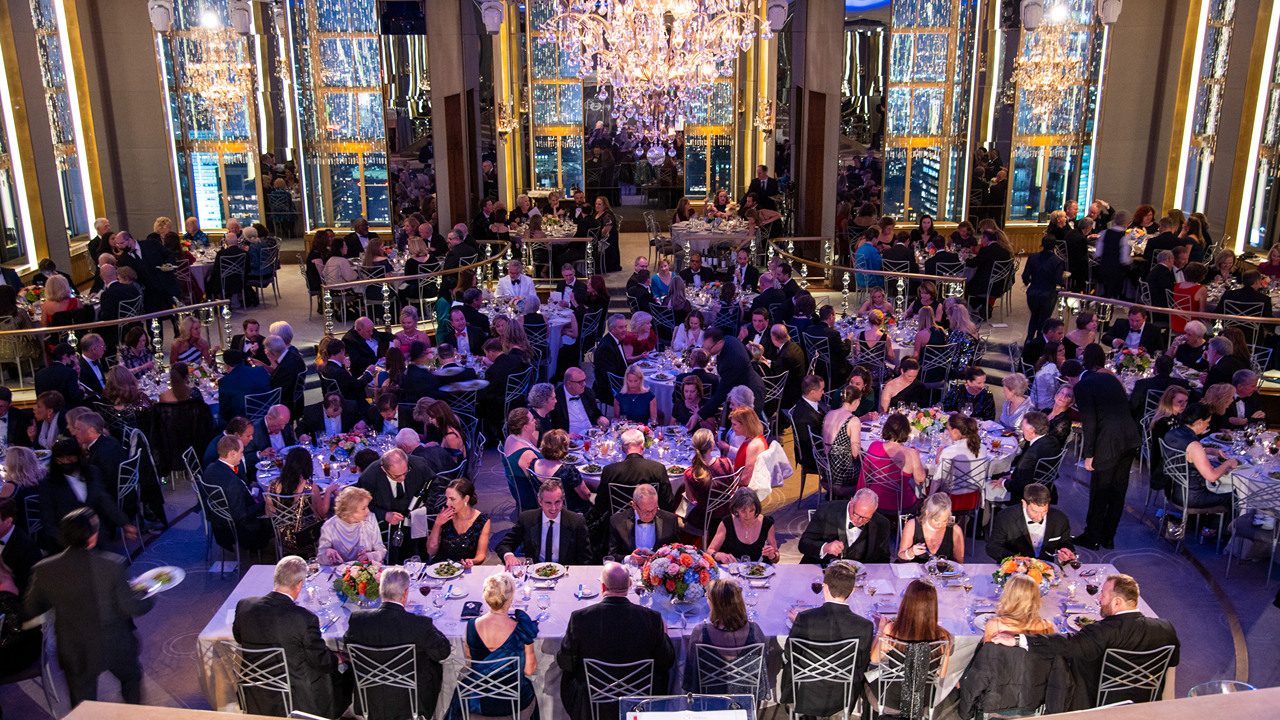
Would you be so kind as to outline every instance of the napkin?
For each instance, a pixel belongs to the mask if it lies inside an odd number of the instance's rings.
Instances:
[[[411,510],[410,517],[410,536],[413,540],[429,536],[431,531],[430,524],[430,518],[428,514],[427,508],[421,507]]]
[[[913,579],[920,576],[920,566],[916,563],[896,563],[891,566],[896,577],[906,579]]]
[[[1091,612],[1090,604],[1080,601],[1075,602],[1071,601],[1063,601],[1063,611],[1068,614],[1081,613],[1086,613]]]
[[[973,605],[973,613],[994,612],[997,610],[996,602],[983,600],[979,600]]]
[[[561,293],[556,291],[552,291],[548,293],[548,303],[558,303],[561,298]]]

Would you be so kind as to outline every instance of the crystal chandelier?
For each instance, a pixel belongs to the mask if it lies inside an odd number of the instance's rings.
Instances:
[[[215,13],[206,12],[199,27],[192,30],[191,56],[187,61],[186,68],[193,94],[205,105],[210,115],[221,125],[229,124],[243,108],[252,90],[253,67],[241,36],[232,28],[223,26]]]
[[[769,22],[755,10],[755,0],[558,0],[558,13],[545,24],[540,42],[553,43],[577,65],[580,78],[597,76],[603,97],[607,97],[606,85],[613,89],[613,117],[635,127],[642,144],[662,145],[710,98],[716,77],[733,75],[731,63],[739,53],[749,50],[756,36],[765,41],[773,36]]]
[[[1084,82],[1082,61],[1070,52],[1071,34],[1067,31],[1068,11],[1065,5],[1059,4],[1052,9],[1049,18],[1028,34],[1026,49],[1018,59],[1010,78],[1010,85],[1005,98],[1009,103],[1021,98],[1040,123],[1046,122],[1053,110],[1061,105],[1072,87]]]

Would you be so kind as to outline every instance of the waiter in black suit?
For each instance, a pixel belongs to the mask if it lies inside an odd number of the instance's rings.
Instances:
[[[1017,646],[1043,657],[1059,656],[1070,660],[1073,676],[1084,691],[1083,707],[1094,707],[1099,701],[1098,694],[1105,652],[1111,649],[1142,652],[1148,652],[1169,646],[1173,648],[1168,667],[1176,667],[1180,661],[1180,642],[1173,624],[1167,620],[1146,617],[1139,608],[1139,585],[1130,575],[1114,574],[1107,577],[1098,594],[1102,620],[1088,625],[1075,634],[1014,635],[1000,632],[993,638],[994,642],[1008,646]],[[1124,701],[1145,702],[1149,700],[1149,690],[1111,690],[1102,701],[1107,704]],[[1154,693],[1158,700],[1163,690]],[[1167,676],[1161,680],[1162,687]]]
[[[619,313],[609,317],[606,334],[602,336],[597,344],[594,355],[595,382],[594,387],[596,397],[607,405],[612,405],[614,397],[609,375],[623,376],[627,367],[621,344],[626,331],[627,319]]]
[[[986,546],[987,555],[998,563],[1011,556],[1034,557],[1053,562],[1065,562],[1075,559],[1074,546],[1069,519],[1063,511],[1050,506],[1050,490],[1041,483],[1032,483],[1023,488],[1021,503],[1004,509],[995,516]]]
[[[12,391],[6,387],[0,386],[0,437],[4,438],[7,446],[16,446],[31,447],[32,441],[28,432],[34,421],[30,412],[12,406]]]
[[[823,593],[824,603],[818,607],[797,613],[794,609],[788,611],[793,623],[789,637],[813,642],[832,643],[856,638],[858,643],[853,676],[854,683],[849,706],[845,702],[844,684],[834,681],[806,682],[800,696],[794,695],[791,679],[791,663],[783,664],[782,703],[797,703],[794,712],[799,715],[827,717],[839,715],[846,710],[850,711],[861,697],[865,673],[870,663],[870,656],[875,627],[871,621],[854,613],[847,602],[856,587],[856,570],[848,564],[833,563],[823,571]]]
[[[437,477],[426,460],[417,456],[410,456],[398,447],[384,453],[378,462],[373,463],[362,472],[356,484],[373,496],[368,508],[383,529],[408,521],[411,510],[417,507],[432,508],[436,506],[444,492],[444,486],[436,481]],[[418,554],[415,541],[411,543],[406,522],[405,545],[398,547],[388,547],[388,564],[398,564],[400,558],[406,558]]]
[[[565,565],[591,564],[592,559],[588,528],[582,515],[564,509],[564,488],[557,478],[550,478],[542,482],[538,492],[538,508],[521,512],[517,522],[497,546],[496,552],[508,570],[521,562],[516,552],[540,562],[555,562]]]
[[[556,403],[551,413],[552,428],[568,432],[570,439],[580,439],[593,427],[608,428],[609,423],[600,408],[593,390],[587,387],[585,374],[579,367],[572,367],[565,371],[563,384],[556,388]]]
[[[357,609],[352,611],[344,641],[347,646],[355,644],[376,649],[409,644],[414,646],[417,675],[417,704],[419,717],[429,717],[434,713],[442,683],[442,663],[451,653],[451,642],[435,627],[432,618],[407,612],[406,607],[411,583],[409,575],[403,568],[392,567],[383,572],[380,588],[382,603],[375,609]],[[370,689],[366,692],[369,708],[362,708],[360,695],[356,695],[356,713],[363,717],[410,718],[408,694],[399,689],[386,688]]]
[[[610,555],[616,558],[626,557],[628,561],[643,561],[657,549],[669,544],[679,542],[679,522],[675,513],[659,509],[659,495],[652,485],[637,485],[633,492],[630,507],[624,508],[610,517],[608,550]]]
[[[97,550],[99,523],[96,514],[88,508],[80,508],[63,517],[58,525],[59,536],[66,550],[40,562],[34,567],[24,606],[27,616],[34,617],[53,609],[59,666],[65,674],[72,706],[97,698],[98,676],[109,670],[120,682],[122,697],[126,703],[141,704],[142,670],[139,661],[139,645],[133,619],[150,611],[155,603],[130,587],[122,557]],[[298,608],[315,622],[315,616],[308,611]],[[302,566],[303,578],[306,574],[305,561]]]
[[[799,548],[803,555],[802,563],[817,564],[836,559],[847,559],[865,563],[890,563],[889,543],[891,532],[889,521],[876,511],[878,507],[878,496],[868,488],[859,491],[847,502],[832,502],[821,504],[799,540]]]
[[[14,498],[0,498],[0,559],[11,570],[20,597],[26,592],[32,568],[41,561],[43,556],[36,542],[21,528],[15,527],[18,520],[18,504]]]
[[[1102,370],[1105,360],[1102,348],[1095,343],[1084,348],[1082,359],[1086,370],[1075,385],[1076,405],[1080,413],[1083,437],[1082,455],[1085,459],[1085,468],[1092,472],[1085,532],[1075,539],[1075,544],[1094,549],[1100,546],[1112,549],[1117,528],[1123,513],[1131,466],[1141,443],[1141,431],[1129,411],[1127,397],[1122,384],[1116,376]]]
[[[754,409],[759,413],[763,411],[765,391],[763,381],[751,364],[745,346],[738,338],[726,335],[723,329],[713,327],[704,332],[703,348],[709,355],[717,357],[717,366],[719,373],[719,382],[715,391],[689,420],[687,427],[691,432],[706,418],[715,417],[716,410],[724,404],[733,388],[744,385],[753,391],[754,399]]]
[[[237,604],[232,629],[234,639],[241,646],[248,649],[283,648],[285,656],[293,705],[292,709],[328,718],[340,714],[335,701],[335,684],[339,658],[327,648],[321,634],[318,616],[295,603],[307,575],[307,562],[296,556],[287,556],[276,564],[273,579],[274,589],[264,596],[243,598]],[[246,712],[258,715],[285,716],[281,693],[245,687]]]

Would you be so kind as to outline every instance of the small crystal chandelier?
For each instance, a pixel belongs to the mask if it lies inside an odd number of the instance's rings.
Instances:
[[[1026,50],[1017,60],[1005,97],[1006,102],[1014,102],[1020,98],[1028,107],[1039,122],[1046,122],[1053,110],[1061,105],[1069,88],[1084,82],[1083,68],[1080,60],[1070,53],[1071,35],[1067,29],[1070,12],[1065,3],[1053,6],[1046,20],[1028,33]]]
[[[613,118],[635,126],[642,144],[664,144],[711,96],[716,77],[733,75],[732,60],[749,49],[757,35],[762,41],[774,37],[768,20],[756,10],[755,0],[558,0],[559,12],[545,24],[540,42],[556,44],[579,69],[579,77],[597,76],[603,97],[607,97],[606,85],[613,90]]]
[[[252,90],[253,67],[241,36],[232,28],[223,26],[215,13],[207,11],[202,18],[201,25],[192,31],[193,56],[188,60],[186,67],[193,94],[204,103],[210,115],[221,125],[229,124],[243,108]]]

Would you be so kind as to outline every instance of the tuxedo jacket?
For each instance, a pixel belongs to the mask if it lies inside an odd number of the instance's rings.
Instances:
[[[419,716],[428,717],[434,713],[442,682],[442,662],[448,658],[452,649],[449,641],[434,624],[431,618],[410,613],[399,603],[384,601],[379,607],[372,609],[357,609],[352,611],[344,641],[349,646],[353,644],[376,648],[410,644],[415,646]],[[410,709],[407,691],[382,687],[368,689],[367,694],[369,708],[362,708],[359,693],[355,696],[356,712],[363,717],[386,718],[410,718]]]
[[[491,331],[491,322],[489,318],[478,309],[473,306],[465,303],[458,308],[462,311],[468,325],[480,329],[484,337],[490,336]]]
[[[478,327],[468,324],[467,333],[468,350],[471,356],[478,356],[482,354],[482,346],[488,335]],[[448,343],[456,348],[458,344],[456,333],[451,323],[445,322],[437,328],[437,344]]]
[[[1173,377],[1172,375],[1154,375],[1150,377],[1137,380],[1129,399],[1131,413],[1136,420],[1141,420],[1145,411],[1149,392],[1154,390],[1161,395],[1168,387],[1176,385],[1189,390],[1191,385],[1185,379]]]
[[[353,375],[348,369],[333,361],[326,361],[318,373],[322,379],[322,390],[324,386],[323,380],[329,380],[335,382],[344,399],[355,402],[359,408],[365,408],[368,404],[366,389],[368,385],[373,379],[373,375],[370,371],[366,371],[358,377]]]
[[[265,364],[268,360],[263,345],[266,336],[259,336],[255,342],[257,346],[253,352],[245,354],[246,359],[250,358],[255,359]],[[246,344],[246,336],[242,333],[233,336],[231,342],[227,347],[239,350],[243,352]]]
[[[825,415],[821,402],[817,411],[806,401],[802,400],[794,406],[792,417],[794,424],[793,432],[797,442],[803,449],[800,465],[810,472],[818,473],[818,469],[813,450],[812,436],[822,437],[823,426]]]
[[[9,538],[0,554],[0,559],[9,567],[13,574],[20,598],[26,592],[29,582],[32,569],[42,560],[42,554],[35,540],[28,535],[23,528],[14,527]]]
[[[784,291],[777,287],[773,287],[760,293],[753,301],[751,305],[751,310],[762,308],[769,309],[771,313],[770,323],[786,323],[785,319],[772,316],[775,306],[779,307],[788,299]]]
[[[595,349],[594,360],[595,380],[594,384],[595,396],[610,406],[613,402],[614,394],[609,379],[609,373],[620,376],[625,373],[626,363],[620,343],[612,334],[605,332],[601,337]]]
[[[63,395],[67,409],[84,404],[85,394],[80,384],[80,374],[77,368],[73,368],[58,362],[53,362],[36,372],[34,380],[35,384],[35,392],[37,396],[47,391],[56,391]]]
[[[1011,502],[1021,502],[1026,485],[1034,482],[1034,473],[1038,462],[1042,459],[1054,457],[1060,453],[1062,448],[1057,437],[1050,434],[1041,437],[1020,451],[1013,463],[1013,469],[1009,478],[1005,482],[1005,488],[1011,493]],[[1056,503],[1056,484],[1051,489],[1052,497],[1051,501]]]
[[[586,305],[588,288],[586,280],[575,278],[572,294],[578,305],[581,306]],[[564,293],[568,285],[562,280],[557,283],[556,292],[560,294],[561,298],[564,299]]]
[[[439,388],[444,382],[444,378],[435,375],[431,370],[411,363],[400,380],[398,395],[399,402],[405,404],[413,404],[423,397],[439,398],[440,394]],[[448,382],[453,382],[454,378],[450,377]]]
[[[1082,458],[1093,458],[1094,468],[1111,468],[1131,455],[1141,444],[1141,430],[1129,412],[1128,399],[1121,381],[1112,373],[1097,371],[1086,371],[1075,385],[1076,405],[1080,413],[1083,435]]]
[[[569,432],[569,422],[568,399],[563,384],[556,387],[556,404],[551,413],[552,428]],[[579,397],[588,419],[594,427],[603,414],[596,399],[594,391],[589,387],[584,389]]]
[[[301,424],[299,430],[304,433],[310,435],[313,439],[325,433],[325,416],[322,401],[311,405],[306,406],[303,412]],[[359,413],[355,403],[344,399],[341,420],[342,433],[349,432],[360,419]]]
[[[1154,355],[1166,346],[1162,341],[1160,329],[1148,320],[1143,326],[1139,341],[1139,346],[1145,349],[1149,354]],[[1107,332],[1102,336],[1102,340],[1106,347],[1110,348],[1113,342],[1117,339],[1124,341],[1131,330],[1128,318],[1122,318],[1113,322]]]
[[[248,649],[284,648],[294,709],[324,717],[335,717],[333,678],[337,671],[338,659],[327,647],[321,634],[318,616],[297,604],[286,595],[273,591],[264,596],[244,598],[237,603],[232,629],[234,639],[241,646]],[[246,688],[245,693],[248,714],[285,716],[280,693]]]
[[[1249,368],[1249,364],[1234,354],[1221,359],[1208,370],[1202,387],[1207,389],[1216,384],[1226,383],[1231,384],[1235,372]]]
[[[353,231],[344,238],[345,246],[344,257],[351,259],[356,259],[361,257],[364,251],[364,248],[361,243],[358,234]],[[378,237],[377,233],[373,232],[369,232],[367,238],[371,240]]]
[[[828,556],[821,556],[822,545],[837,540],[847,544],[845,531],[848,519],[848,502],[841,500],[821,504],[803,533],[798,546],[803,555],[802,563],[815,564],[823,562]],[[861,534],[853,545],[845,547],[839,559],[849,559],[864,563],[890,563],[889,543],[891,532],[889,520],[877,512],[862,528]]]
[[[1096,706],[1105,650],[1152,651],[1171,644],[1174,648],[1168,667],[1176,667],[1180,661],[1180,642],[1173,624],[1168,620],[1146,617],[1139,610],[1105,617],[1101,621],[1088,625],[1073,635],[1062,634],[1026,635],[1028,651],[1040,656],[1062,656],[1070,661],[1073,676],[1085,691],[1084,707]],[[1127,700],[1139,701],[1139,695],[1149,695],[1148,690],[1135,694],[1120,692],[1109,693],[1106,702],[1111,703]],[[1164,691],[1162,687],[1155,695],[1158,699]]]
[[[678,374],[674,383],[676,388],[680,388],[687,377],[693,376],[697,377],[703,382],[704,396],[709,396],[715,393],[720,380],[719,376],[703,368],[696,368],[690,371]]]
[[[62,549],[57,529],[61,519],[74,510],[87,506],[96,512],[106,528],[123,527],[131,521],[121,510],[115,497],[108,495],[103,486],[97,469],[90,466],[91,476],[86,479],[87,493],[85,500],[81,502],[65,479],[48,477],[39,484],[39,507],[41,518],[41,526],[37,543],[47,551]]]
[[[303,406],[302,396],[298,396],[295,403],[295,394],[299,377],[307,375],[307,368],[306,363],[297,349],[290,347],[280,359],[270,378],[271,389],[281,388],[281,404],[288,406],[295,417],[302,414]]]
[[[760,270],[753,265],[749,264],[743,268],[739,268],[736,264],[730,269],[730,283],[736,279],[739,270],[741,269],[742,273],[742,280],[741,285],[743,289],[753,292],[757,291],[760,275]]]
[[[88,452],[89,463],[98,470],[103,487],[109,497],[118,498],[119,470],[120,465],[128,459],[129,455],[127,451],[115,437],[102,435],[93,443]]]
[[[826,602],[818,607],[806,610],[797,614],[788,638],[827,643],[857,638],[858,644],[855,659],[854,685],[850,705],[846,707],[843,685],[833,681],[806,683],[800,697],[795,697],[792,687],[790,663],[784,663],[782,685],[783,690],[782,703],[796,703],[795,713],[822,717],[838,715],[861,699],[865,673],[869,665],[875,626],[871,621],[855,613],[846,603]]]
[[[367,491],[373,496],[368,508],[376,518],[380,525],[385,527],[385,516],[387,512],[397,512],[403,515],[407,515],[414,498],[418,498],[417,507],[432,508],[443,494],[444,489],[437,481],[437,476],[426,459],[412,455],[407,458],[408,464],[408,471],[403,481],[399,497],[393,498],[390,484],[380,460],[372,464],[363,471],[355,485]]]
[[[794,341],[789,340],[780,348],[776,348],[770,340],[766,348],[775,348],[774,354],[768,373],[777,376],[784,371],[788,373],[781,397],[781,408],[789,409],[797,406],[801,397],[801,387],[806,371],[804,350]]]
[[[676,648],[665,631],[662,615],[654,610],[634,604],[625,597],[608,596],[598,603],[576,610],[570,615],[563,639],[556,656],[556,662],[562,673],[560,689],[561,699],[571,720],[591,720],[593,716],[588,697],[584,658],[619,664],[653,659],[653,687],[655,694],[664,694],[669,685],[669,673],[676,660]],[[598,708],[598,717],[607,718],[618,715],[617,703],[605,703]],[[625,641],[620,642],[620,631],[625,632]]]
[[[353,328],[347,332],[342,338],[346,349],[347,355],[351,362],[351,373],[357,375],[362,374],[380,358],[385,357],[387,350],[394,338],[388,333],[375,330],[372,339],[376,341],[378,346],[376,353]]]
[[[1272,302],[1269,294],[1249,287],[1244,287],[1226,291],[1222,296],[1218,309],[1219,314],[1228,314],[1226,310],[1226,302],[1232,302],[1237,305],[1242,304],[1261,304],[1261,312],[1248,312],[1250,313],[1240,312],[1239,314],[1255,315],[1268,318],[1272,316]]]
[[[102,361],[90,361],[82,356],[78,358],[79,370],[79,380],[83,387],[94,395],[101,396],[104,386],[103,381],[100,381],[92,369],[95,365],[103,376],[103,380],[105,380],[107,369]]]
[[[611,516],[609,530],[609,554],[620,559],[636,551],[635,529],[636,523],[636,515],[633,508],[628,507]],[[678,518],[674,513],[659,509],[655,518],[655,549],[680,541],[679,536]]]
[[[996,564],[1011,556],[1035,556],[1022,505],[1020,502],[999,512],[994,519],[991,531],[986,544],[986,552]],[[1056,562],[1056,554],[1059,548],[1074,549],[1070,523],[1065,513],[1051,506],[1045,518],[1046,530],[1039,558]]]
[[[253,421],[253,438],[244,451],[246,455],[246,461],[253,466],[258,460],[258,453],[272,447],[271,438],[266,427],[265,418]],[[285,447],[296,445],[297,441],[293,426],[286,424],[280,432]]]
[[[632,490],[640,484],[651,484],[658,490],[659,505],[663,510],[674,511],[677,502],[664,465],[655,461],[649,460],[636,453],[631,453],[622,460],[605,466],[596,493],[595,512],[598,517],[609,517],[612,513],[610,499],[610,486],[615,485],[626,486]]]
[[[542,562],[544,558],[543,544],[544,538],[542,509],[531,509],[521,513],[517,521],[495,549],[500,560],[508,552]],[[558,562],[564,565],[575,565],[590,564],[592,559],[588,528],[582,515],[563,509],[555,521],[559,524]]]
[[[254,499],[241,476],[218,459],[206,466],[202,475],[205,484],[221,488],[226,498],[230,514],[238,530],[241,535],[257,536],[271,533],[270,521],[264,517],[265,509],[264,503]],[[217,518],[211,518],[211,522],[215,522]]]
[[[33,443],[27,432],[29,427],[33,424],[34,420],[31,412],[11,405],[7,414],[4,418],[7,424],[5,438],[7,446],[14,446],[31,447]]]
[[[1173,291],[1177,283],[1176,279],[1172,270],[1162,264],[1156,263],[1152,267],[1146,279],[1149,286],[1151,305],[1159,307],[1170,307],[1169,300],[1169,293]]]

